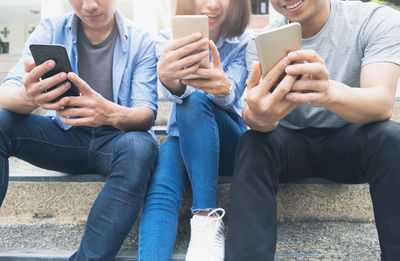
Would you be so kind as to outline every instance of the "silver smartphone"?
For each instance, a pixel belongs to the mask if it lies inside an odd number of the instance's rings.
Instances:
[[[193,33],[197,32],[201,32],[204,37],[209,38],[208,16],[203,15],[177,15],[172,18],[172,22],[173,32],[174,39],[178,39]],[[200,63],[200,68],[210,68],[210,59],[209,55],[202,59]],[[202,78],[201,76],[194,74],[190,74],[182,79],[191,79]],[[201,52],[205,50],[209,50],[209,45],[205,44],[202,48],[193,53]],[[194,53],[190,54],[191,55]]]
[[[269,71],[270,71],[277,62],[284,57],[290,52],[295,50],[302,49],[302,39],[301,26],[298,22],[294,22],[287,25],[264,32],[259,33],[255,38],[256,46],[259,59],[261,66],[263,77]]]

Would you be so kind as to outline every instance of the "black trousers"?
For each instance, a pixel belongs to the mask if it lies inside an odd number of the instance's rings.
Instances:
[[[253,131],[246,132],[237,147],[232,188],[231,202],[226,252],[226,260],[233,261],[274,260],[277,232],[277,206],[276,199],[279,182],[287,182],[309,177],[320,177],[343,183],[369,183],[374,210],[376,224],[380,242],[382,260],[400,260],[400,124],[390,121],[362,125],[352,124],[339,129],[322,129],[310,128],[299,130],[291,130],[280,126],[271,133],[261,133]]]

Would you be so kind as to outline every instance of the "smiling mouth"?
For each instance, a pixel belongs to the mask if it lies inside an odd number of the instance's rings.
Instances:
[[[299,0],[299,1],[291,5],[284,6],[286,7],[286,8],[290,10],[293,9],[294,9],[303,3],[303,0]]]
[[[210,19],[215,19],[219,16],[215,15],[207,14],[206,16]]]

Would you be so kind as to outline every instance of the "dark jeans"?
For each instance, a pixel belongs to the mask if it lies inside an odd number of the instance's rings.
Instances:
[[[95,128],[87,127],[74,127],[67,131],[61,129],[50,118],[34,114],[22,115],[0,109],[0,204],[2,203],[6,194],[9,172],[8,157],[14,156],[42,168],[65,172],[73,174],[88,173],[96,173],[107,177],[106,182],[91,209],[79,250],[70,258],[74,260],[112,260],[118,251],[138,216],[157,157],[158,148],[156,143],[148,132],[124,132],[109,126]]]
[[[243,261],[252,260],[273,260],[276,248],[277,220],[277,207],[276,198],[279,182],[287,182],[309,177],[320,177],[343,183],[359,183],[365,181],[369,183],[378,234],[380,242],[382,260],[400,260],[400,125],[390,121],[363,125],[352,124],[339,129],[319,129],[309,128],[295,131],[280,127],[269,133],[261,133],[249,130],[243,137],[237,148],[232,189],[228,236],[226,251],[226,260],[232,261],[237,260]]]

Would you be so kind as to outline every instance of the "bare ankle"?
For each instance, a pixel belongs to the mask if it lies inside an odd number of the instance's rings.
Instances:
[[[208,214],[212,211],[210,210],[202,210],[195,212],[194,215],[204,216],[208,216]]]

